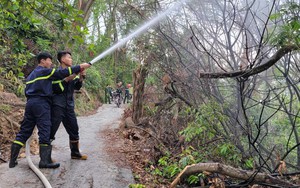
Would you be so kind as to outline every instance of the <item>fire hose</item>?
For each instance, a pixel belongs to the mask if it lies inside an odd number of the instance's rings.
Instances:
[[[30,156],[30,143],[32,139],[32,137],[30,137],[26,142],[26,146],[25,150],[27,162],[28,162],[29,166],[32,170],[39,178],[42,182],[44,184],[45,188],[52,188],[52,187],[47,179],[44,175],[33,163]]]

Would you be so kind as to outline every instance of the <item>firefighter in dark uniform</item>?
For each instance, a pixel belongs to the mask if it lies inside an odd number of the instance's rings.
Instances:
[[[56,168],[61,165],[58,163],[53,163],[51,159],[52,146],[50,142],[51,116],[51,97],[53,92],[52,89],[52,80],[57,79],[62,79],[74,73],[78,73],[82,70],[92,66],[86,62],[80,65],[70,67],[66,69],[57,70],[52,68],[52,57],[49,53],[43,52],[37,55],[37,59],[39,64],[29,75],[26,80],[26,84],[25,93],[27,100],[24,117],[19,132],[16,136],[16,138],[11,147],[11,156],[9,166],[11,169],[17,165],[17,158],[20,150],[25,143],[31,135],[36,124],[37,125],[39,138],[40,150],[40,157],[39,168]]]
[[[107,103],[111,104],[111,100],[113,99],[112,90],[113,90],[112,87],[108,84],[105,89],[105,103]]]
[[[76,116],[74,109],[75,105],[74,104],[74,90],[79,90],[82,86],[83,80],[85,76],[85,70],[78,75],[74,74],[62,80],[54,81],[52,86],[53,88],[54,94],[52,98],[53,103],[52,104],[52,112],[51,117],[52,125],[51,129],[50,140],[55,140],[55,135],[61,123],[62,122],[69,136],[69,142],[71,153],[71,159],[87,160],[87,155],[80,154],[79,145],[79,129]],[[70,51],[61,51],[57,53],[57,58],[60,63],[59,69],[63,69],[72,66],[72,57]]]

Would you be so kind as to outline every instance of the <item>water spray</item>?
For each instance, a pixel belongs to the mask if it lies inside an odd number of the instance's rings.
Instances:
[[[122,39],[118,42],[109,48],[93,59],[89,62],[91,65],[108,55],[114,51],[118,48],[122,46],[128,41],[140,35],[163,19],[169,14],[173,11],[182,6],[187,0],[182,0],[178,2],[175,5],[164,11],[160,13],[138,28],[130,34]]]

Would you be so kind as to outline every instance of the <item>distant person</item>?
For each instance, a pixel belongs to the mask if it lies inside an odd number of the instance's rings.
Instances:
[[[64,79],[53,82],[53,88],[54,94],[52,98],[52,107],[51,120],[52,124],[51,128],[50,139],[51,141],[55,139],[55,135],[61,123],[62,122],[69,136],[69,144],[71,152],[71,158],[74,159],[87,160],[87,155],[80,154],[79,145],[79,128],[75,112],[74,95],[74,90],[80,90],[83,84],[83,80],[85,77],[85,71],[81,71],[79,75],[74,74]],[[57,58],[60,63],[59,70],[71,67],[73,63],[71,52],[67,51],[61,51],[57,53]]]
[[[127,84],[129,85],[128,88],[129,86],[129,91],[130,99],[131,101],[133,94],[133,86],[132,88],[131,84]]]
[[[109,85],[107,85],[105,89],[105,103],[107,103],[111,104],[111,99],[113,98],[112,91],[112,87]]]
[[[120,96],[121,98],[123,94],[123,91],[124,87],[123,89],[123,84],[121,81],[117,83],[116,90],[116,94]]]
[[[116,103],[119,108],[122,102],[123,94],[123,86],[122,88],[123,83],[122,82],[119,82],[116,84],[116,88],[114,92],[113,93],[113,99],[115,103]]]
[[[43,52],[37,55],[38,66],[33,70],[27,78],[26,81],[25,95],[27,99],[27,101],[25,109],[24,118],[21,124],[20,130],[16,137],[11,146],[11,153],[9,165],[9,168],[14,168],[17,164],[17,158],[21,149],[32,134],[34,127],[37,126],[38,130],[39,142],[40,146],[39,149],[40,157],[39,168],[56,168],[61,165],[58,163],[53,163],[51,159],[52,146],[50,140],[51,118],[51,97],[53,92],[52,89],[52,80],[57,79],[62,79],[74,73],[78,73],[82,70],[90,67],[92,65],[85,63],[65,69],[55,70],[57,69],[52,68],[52,57],[49,53]]]
[[[127,88],[126,86],[124,97],[123,104],[125,104],[125,102],[129,103],[130,97],[130,91],[129,90],[131,86],[131,84],[127,84]]]

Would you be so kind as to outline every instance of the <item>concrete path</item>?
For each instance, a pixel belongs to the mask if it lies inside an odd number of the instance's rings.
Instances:
[[[97,113],[90,116],[78,117],[78,121],[80,128],[80,144],[81,152],[88,155],[88,160],[84,161],[70,159],[69,138],[63,126],[60,126],[56,136],[56,140],[52,144],[53,146],[52,157],[58,162],[62,165],[57,169],[40,169],[49,181],[53,188],[123,188],[128,187],[129,184],[134,183],[133,176],[130,168],[117,167],[116,165],[112,163],[109,156],[104,149],[104,139],[100,133],[106,129],[114,129],[118,127],[123,109],[112,104],[110,105],[104,105],[98,109]],[[39,179],[29,167],[25,158],[19,160],[19,164],[14,168],[8,168],[8,164],[0,164],[0,188],[42,188],[43,185]],[[35,155],[36,156],[31,156],[33,163],[38,167],[39,156]]]

